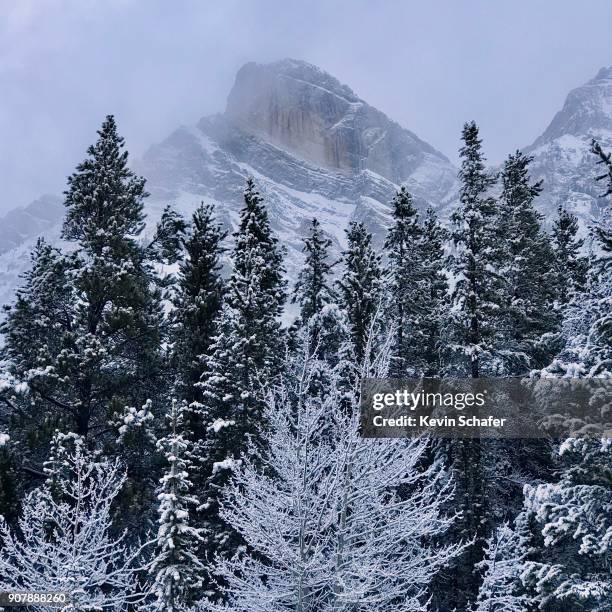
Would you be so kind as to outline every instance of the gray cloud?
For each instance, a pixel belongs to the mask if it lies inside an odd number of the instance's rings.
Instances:
[[[25,204],[44,192],[60,192],[75,164],[81,159],[105,114],[114,113],[131,152],[137,156],[179,124],[195,122],[200,116],[222,110],[236,70],[246,61],[270,61],[290,56],[316,63],[350,85],[358,94],[455,160],[462,121],[473,118],[479,121],[490,161],[499,162],[507,152],[530,143],[546,126],[570,89],[593,77],[599,67],[612,64],[609,36],[612,5],[605,0],[594,0],[586,4],[570,0],[542,2],[437,1],[425,2],[346,0],[314,0],[310,2],[268,0],[178,1],[9,0],[0,6],[0,210]]]

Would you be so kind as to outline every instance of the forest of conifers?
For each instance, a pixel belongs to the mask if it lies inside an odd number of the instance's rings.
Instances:
[[[405,187],[390,201],[390,226],[381,248],[362,222],[350,223],[341,261],[330,260],[331,241],[314,218],[303,243],[304,263],[297,279],[286,279],[283,248],[269,223],[265,202],[252,178],[246,181],[243,208],[232,236],[216,220],[214,203],[202,203],[188,219],[167,206],[151,240],[144,240],[146,181],[133,173],[112,115],[66,185],[62,249],[39,239],[13,304],[4,307],[0,396],[0,591],[69,594],[74,610],[399,611],[612,611],[612,442],[609,429],[586,438],[517,440],[365,439],[359,436],[360,384],[363,378],[483,378],[516,377],[612,378],[612,160],[594,141],[592,182],[601,188],[602,214],[586,229],[563,206],[547,225],[537,211],[537,197],[546,186],[530,179],[530,157],[517,150],[495,175],[486,168],[476,123],[463,126],[458,200],[450,218],[440,221],[433,209],[418,211]],[[611,420],[609,400],[596,407]],[[288,326],[286,312],[298,315]]]

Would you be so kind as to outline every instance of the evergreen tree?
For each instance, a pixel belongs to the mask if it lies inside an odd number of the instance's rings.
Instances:
[[[445,271],[445,264],[444,243],[447,237],[447,231],[441,226],[433,209],[428,207],[424,220],[420,252],[422,261],[425,292],[427,299],[427,309],[420,318],[421,334],[423,339],[420,351],[421,355],[421,371],[423,376],[430,377],[440,376],[444,369],[445,365],[443,358],[444,352],[444,335],[449,317],[448,283]]]
[[[116,512],[122,519],[122,524],[134,533],[146,533],[155,527],[155,492],[160,465],[160,458],[156,451],[158,426],[156,422],[152,400],[148,399],[141,407],[126,405],[122,410],[118,410],[109,418],[109,425],[116,434],[111,452],[119,456],[128,469],[126,482],[116,502]]]
[[[612,153],[605,153],[597,141],[592,140],[592,152],[599,157],[598,164],[603,164],[606,172],[596,177],[596,181],[606,181],[605,190],[600,197],[605,198],[612,195]],[[607,206],[606,211],[603,215],[603,220],[595,223],[595,233],[601,245],[604,252],[608,254],[608,259],[612,250],[612,225],[610,222],[610,206]]]
[[[228,377],[234,388],[232,396],[237,402],[233,409],[244,429],[242,433],[248,433],[259,421],[262,402],[258,387],[261,383],[272,380],[280,372],[283,350],[280,316],[285,299],[285,282],[283,278],[282,253],[272,232],[262,198],[256,189],[253,181],[249,178],[245,192],[245,206],[241,212],[239,228],[235,234],[235,245],[232,255],[233,270],[227,285],[226,307],[221,312],[220,319],[223,330],[219,329],[205,363],[201,386],[207,407],[224,415],[228,409],[226,393],[218,388],[220,377]],[[231,356],[224,347],[230,338],[232,342]]]
[[[586,257],[580,255],[584,240],[577,237],[579,227],[577,217],[569,212],[565,207],[559,205],[558,216],[554,223],[552,232],[556,266],[558,297],[561,306],[568,304],[572,297],[578,293],[584,291],[587,277],[588,265]]]
[[[511,375],[522,374],[535,367],[549,364],[555,351],[554,334],[559,331],[559,313],[553,308],[557,297],[555,259],[548,235],[541,230],[542,217],[534,208],[533,201],[541,192],[541,182],[530,184],[529,165],[533,158],[518,151],[508,157],[501,172],[502,190],[499,202],[500,214],[498,225],[503,241],[504,250],[501,271],[505,281],[505,303],[503,317],[503,347],[504,370]]]
[[[569,608],[598,611],[608,610],[612,594],[612,582],[610,575],[612,524],[609,509],[612,503],[612,446],[609,439],[592,437],[582,439],[574,436],[558,444],[556,455],[557,481],[533,485],[525,488],[523,512],[519,518],[529,524],[533,542],[521,576],[523,584],[542,610],[560,612]],[[610,317],[612,299],[611,248],[611,218],[609,212],[597,222],[595,234],[599,241],[600,253],[595,259],[588,276],[586,290],[580,294],[574,289],[565,311],[564,334],[566,343],[562,351],[542,375],[563,378],[612,378],[612,339]],[[611,397],[603,385],[590,399],[590,410],[598,410],[602,416],[608,413]],[[610,157],[594,144],[593,151],[606,164]],[[609,180],[604,196],[612,193],[611,172],[598,178]],[[576,245],[576,241],[572,238],[564,242]],[[573,229],[565,235],[575,236]]]
[[[612,500],[612,446],[609,439],[589,439],[569,438],[559,446],[559,465],[561,477],[558,482],[525,487],[525,502],[522,520],[531,520],[540,539],[539,546],[533,548],[521,574],[522,583],[542,611],[560,612],[570,609],[604,612],[612,599],[612,579],[610,575],[612,520],[609,510]]]
[[[460,149],[461,167],[459,174],[460,186],[460,205],[451,217],[455,227],[452,236],[456,252],[450,259],[451,268],[457,278],[453,296],[455,314],[452,323],[452,346],[468,360],[467,373],[474,379],[491,370],[494,353],[497,347],[496,336],[503,282],[498,273],[500,254],[497,246],[499,238],[494,231],[497,209],[495,200],[487,193],[496,180],[486,172],[478,129],[474,122],[464,124],[462,135],[464,146]]]
[[[35,467],[44,456],[53,431],[76,432],[92,447],[104,446],[115,453],[124,451],[128,472],[128,483],[119,494],[126,509],[125,522],[135,530],[145,528],[151,509],[153,459],[114,445],[119,436],[113,428],[126,406],[139,406],[161,393],[164,374],[161,350],[163,317],[160,291],[150,252],[138,239],[143,227],[144,179],[137,177],[128,167],[128,155],[113,118],[108,116],[98,133],[98,141],[88,149],[87,156],[68,180],[63,238],[73,244],[70,255],[65,256],[41,243],[35,251],[32,269],[26,277],[20,300],[8,313],[3,329],[7,339],[5,350],[11,375],[10,410],[12,420],[11,437],[27,441],[31,452],[24,451],[23,464],[34,462],[33,475],[41,470]]]
[[[384,246],[389,262],[387,273],[388,279],[388,293],[390,312],[390,321],[395,333],[395,337],[390,372],[391,377],[399,378],[415,375],[420,366],[416,362],[420,355],[423,341],[420,323],[428,310],[428,296],[426,291],[422,258],[422,230],[418,222],[418,214],[413,204],[412,197],[404,186],[396,194],[392,202],[393,224],[388,232]]]
[[[555,259],[549,237],[541,228],[542,217],[534,208],[534,201],[541,192],[541,182],[531,183],[529,169],[532,158],[518,151],[506,159],[501,174],[502,189],[499,200],[499,216],[496,223],[501,245],[500,273],[504,280],[503,293],[499,321],[498,353],[500,357],[499,374],[514,376],[524,375],[534,368],[548,365],[560,346],[560,312],[555,307],[557,297]],[[486,479],[491,513],[496,523],[519,512],[522,504],[522,483],[547,477],[551,470],[550,447],[544,440],[489,440],[485,446]],[[533,418],[531,414],[525,414],[522,418],[529,420]]]
[[[195,590],[203,584],[200,575],[204,568],[196,553],[196,547],[201,536],[199,530],[191,525],[190,508],[197,507],[197,499],[189,493],[192,487],[189,477],[189,471],[192,467],[187,460],[189,444],[182,432],[184,426],[182,413],[177,406],[177,402],[173,399],[168,417],[170,433],[158,442],[158,448],[164,454],[167,466],[160,481],[161,486],[158,494],[159,506],[159,527],[157,535],[157,551],[151,566],[151,571],[154,575],[153,591],[157,599],[150,609],[168,612],[189,610],[194,601]]]
[[[169,265],[175,264],[180,259],[182,252],[182,240],[188,226],[182,216],[168,204],[164,209],[156,228],[156,232],[153,240],[148,246],[148,251],[152,258]]]
[[[238,230],[234,235],[235,245],[232,256],[232,273],[228,282],[227,302],[239,314],[246,344],[245,349],[253,363],[250,367],[247,363],[242,378],[246,383],[257,369],[261,377],[267,372],[274,374],[278,372],[282,359],[282,335],[280,331],[280,317],[286,299],[283,260],[283,251],[272,231],[263,199],[257,190],[252,179],[248,179],[244,194],[245,206],[241,212]]]
[[[304,266],[300,272],[292,296],[292,303],[297,303],[300,308],[300,324],[304,326],[313,315],[320,314],[324,306],[334,301],[335,295],[329,281],[333,265],[328,259],[328,251],[332,244],[331,240],[325,236],[317,219],[313,218],[309,230],[309,234],[304,241],[303,251],[306,255]]]
[[[497,204],[487,193],[496,180],[486,172],[477,125],[473,121],[464,125],[462,136],[465,145],[459,150],[462,160],[459,178],[461,183],[459,208],[451,215],[455,228],[452,235],[456,251],[450,258],[451,270],[457,279],[452,297],[454,302],[450,328],[450,343],[455,352],[467,360],[467,368],[460,362],[458,371],[474,378],[495,372],[497,363],[499,317],[504,285],[499,272],[501,249],[494,231],[497,219]],[[449,440],[448,451],[449,466],[457,484],[455,506],[462,515],[455,533],[459,539],[473,542],[454,569],[455,606],[463,610],[476,598],[480,579],[475,567],[483,558],[485,542],[489,533],[491,519],[486,478],[484,446],[479,439]]]
[[[72,424],[71,404],[76,394],[75,384],[72,378],[73,368],[66,358],[77,340],[74,328],[75,310],[75,292],[70,281],[70,260],[40,238],[31,255],[31,268],[23,275],[23,285],[17,290],[15,304],[5,307],[7,316],[1,328],[5,341],[3,356],[7,365],[7,384],[2,391],[2,397],[8,408],[10,430],[15,441],[22,441],[19,462],[23,468],[41,463],[45,455],[45,447],[56,429],[69,428]]]
[[[59,285],[60,279],[56,277],[53,295],[69,295],[69,307],[57,312],[52,304],[43,304],[49,311],[41,314],[53,321],[47,334],[54,345],[48,357],[38,356],[36,369],[39,375],[34,385],[28,384],[29,397],[23,399],[28,407],[23,413],[37,419],[40,413],[57,415],[62,427],[87,437],[106,430],[108,415],[125,404],[140,405],[153,391],[160,372],[159,348],[161,311],[153,271],[144,248],[136,239],[143,227],[144,180],[135,176],[127,167],[127,152],[123,150],[123,139],[118,135],[113,117],[109,116],[103,124],[97,142],[88,149],[88,157],[68,180],[65,204],[67,209],[62,236],[75,245],[75,252],[67,259],[69,266],[58,261],[50,266],[66,280],[62,289]],[[12,371],[17,382],[28,380],[28,370],[22,360],[29,360],[28,351],[18,340],[39,325],[40,319],[22,317],[24,304],[8,314],[5,330]],[[32,277],[27,278],[23,298],[31,302],[34,309],[43,306],[42,300],[33,294],[33,284],[39,281],[39,269],[33,268]],[[34,254],[48,261],[52,251]],[[43,273],[48,282],[53,280]]]
[[[241,213],[232,256],[233,270],[227,285],[226,298],[216,325],[216,335],[210,348],[210,355],[204,358],[204,371],[199,385],[202,392],[201,418],[205,425],[206,437],[194,451],[201,457],[200,471],[205,479],[199,509],[203,521],[206,552],[210,559],[216,555],[231,556],[240,542],[239,537],[218,517],[218,503],[220,491],[245,447],[248,438],[257,439],[263,422],[263,390],[276,381],[281,372],[284,351],[280,317],[285,298],[285,283],[283,279],[282,252],[271,229],[262,199],[250,178],[245,189],[245,205]]]
[[[612,223],[612,207],[608,198],[602,217],[595,223],[594,232],[601,249],[592,274],[592,280],[593,294],[591,302],[592,322],[592,344],[590,352],[593,375],[603,376],[605,372],[612,372]],[[606,172],[602,175],[598,176],[597,180],[606,181],[605,192],[600,196],[607,198],[612,194],[612,165],[610,153],[605,154],[594,140],[593,145],[593,152],[600,157],[599,162],[605,165]]]
[[[347,315],[351,333],[356,359],[362,362],[365,356],[366,343],[370,333],[375,314],[381,303],[382,277],[380,256],[375,252],[372,246],[372,237],[363,223],[351,222],[347,231],[348,248],[343,254],[344,268],[342,277],[338,283],[341,304]]]
[[[186,255],[180,266],[176,294],[173,301],[175,306],[173,335],[174,345],[173,349],[175,366],[178,376],[177,386],[181,397],[189,403],[201,400],[201,393],[195,385],[199,381],[202,371],[203,357],[208,355],[215,333],[215,321],[219,314],[223,295],[224,285],[221,275],[221,257],[224,251],[221,245],[227,234],[214,220],[213,213],[215,207],[201,205],[193,214],[189,234],[181,241]],[[203,432],[197,431],[195,436],[200,438]]]
[[[127,165],[128,152],[123,150],[124,142],[117,132],[114,117],[108,116],[99,133],[99,140],[87,150],[89,156],[68,180],[69,185],[65,202],[67,208],[62,237],[76,243],[74,282],[79,301],[77,321],[80,330],[76,348],[70,358],[74,363],[78,386],[76,402],[76,432],[86,437],[92,424],[99,425],[104,404],[112,404],[119,398],[129,398],[132,404],[141,404],[152,391],[151,381],[159,367],[160,321],[159,294],[152,288],[153,272],[144,248],[136,239],[144,226],[143,201],[146,196],[144,179],[135,176]]]

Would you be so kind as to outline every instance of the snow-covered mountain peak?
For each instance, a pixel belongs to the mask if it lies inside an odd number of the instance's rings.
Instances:
[[[602,67],[598,72],[596,76],[593,80],[594,81],[612,80],[612,66],[608,67]]]
[[[266,64],[261,64],[250,62],[244,65],[237,73],[234,87],[229,96],[230,100],[235,90],[240,88],[247,84],[252,84],[258,80],[268,81],[267,85],[276,80],[293,80],[313,87],[322,89],[334,95],[344,98],[348,103],[362,102],[349,86],[343,84],[335,77],[317,66],[304,61],[290,58],[285,59]]]
[[[356,95],[348,86],[318,67],[298,60],[287,59],[269,64],[246,63],[238,72],[224,112],[201,119],[196,125],[179,128],[133,163],[134,169],[147,179],[149,233],[166,204],[171,204],[188,217],[202,201],[215,203],[217,216],[231,232],[236,226],[246,177],[252,176],[265,197],[272,225],[287,249],[286,266],[293,278],[302,262],[301,240],[312,217],[317,217],[334,242],[334,257],[338,257],[344,244],[346,228],[351,220],[365,221],[380,246],[390,219],[390,200],[400,184],[408,186],[421,210],[430,203],[444,215],[456,199],[456,170],[444,155]],[[594,79],[572,91],[546,131],[526,150],[535,157],[532,169],[534,178],[544,178],[544,190],[537,203],[549,222],[560,203],[577,213],[585,226],[600,206],[598,186],[594,182],[596,160],[589,149],[592,136],[598,137],[606,150],[612,150],[612,68],[602,68]],[[41,232],[53,242],[59,241],[63,208],[59,201],[42,200],[25,209],[9,213],[3,222],[10,230],[0,236],[0,250],[7,251],[0,258],[0,300],[11,300],[20,272],[28,266],[28,252]]]
[[[579,136],[596,136],[603,132],[612,132],[612,67],[605,67],[600,69],[596,76],[583,85],[570,91],[561,110],[557,113],[543,134],[534,142],[533,147],[537,147],[564,135]]]
[[[434,159],[441,165],[450,165],[446,157],[411,132],[402,128],[379,111],[362,100],[347,86],[320,68],[298,60],[286,59],[272,64],[247,64],[240,69],[228,98],[225,119],[245,132],[252,134],[308,162],[349,175],[368,169],[395,183],[402,183],[421,165],[426,157]],[[449,184],[447,179],[443,186],[448,188]]]
[[[544,180],[543,191],[538,200],[538,206],[550,224],[558,206],[564,206],[579,217],[584,234],[593,219],[599,217],[606,203],[600,196],[601,190],[594,179],[600,171],[596,165],[597,159],[591,151],[592,138],[597,139],[605,150],[612,150],[612,67],[603,67],[592,80],[570,91],[561,110],[557,113],[547,128],[526,151],[535,157],[531,170],[535,178]]]
[[[269,64],[248,63],[239,70],[228,98],[225,112],[203,118],[195,125],[178,128],[160,143],[152,146],[142,158],[133,162],[134,169],[147,179],[147,189],[151,194],[146,203],[150,234],[165,205],[171,204],[188,217],[202,201],[215,203],[217,218],[231,231],[236,228],[246,177],[253,176],[266,201],[271,222],[287,250],[286,265],[289,276],[294,277],[302,262],[302,239],[312,218],[316,217],[334,242],[333,257],[338,257],[345,241],[345,230],[351,220],[364,221],[372,231],[377,244],[381,244],[390,218],[390,201],[399,185],[405,183],[414,195],[417,206],[443,208],[454,192],[456,170],[444,155],[361,99],[346,85],[320,68],[299,60],[286,59]],[[0,260],[0,297],[9,301],[18,282],[17,277],[27,264],[27,253],[39,232],[20,236],[17,242]],[[53,240],[59,240],[62,208],[58,206],[56,225],[43,232]]]

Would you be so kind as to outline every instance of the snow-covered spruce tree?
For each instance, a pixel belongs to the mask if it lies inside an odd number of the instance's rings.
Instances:
[[[460,185],[460,204],[452,216],[454,227],[452,234],[455,250],[450,259],[450,268],[457,278],[453,294],[454,314],[451,324],[451,347],[467,361],[463,371],[472,378],[491,373],[493,355],[497,347],[496,338],[502,295],[503,281],[498,272],[500,261],[499,237],[495,233],[495,222],[497,218],[497,202],[487,193],[496,179],[487,173],[478,128],[474,122],[464,124],[462,135],[464,146],[460,149],[461,165],[459,175]]]
[[[592,274],[593,302],[591,310],[593,319],[590,352],[593,366],[592,375],[603,377],[605,372],[612,372],[612,207],[609,200],[612,195],[612,168],[611,153],[604,154],[597,142],[593,142],[593,152],[600,157],[599,163],[604,164],[605,173],[597,177],[597,180],[606,180],[606,185],[601,197],[606,198],[607,206],[600,219],[594,223],[594,232],[601,249],[600,255],[595,263]]]
[[[419,254],[422,272],[421,281],[423,287],[422,295],[426,305],[425,314],[417,319],[415,326],[420,330],[418,334],[422,339],[415,360],[420,366],[416,369],[418,375],[431,377],[440,376],[446,369],[444,340],[450,316],[450,297],[448,291],[448,282],[446,269],[447,259],[445,252],[445,242],[448,237],[448,231],[441,226],[434,210],[428,206],[422,224],[422,232],[419,249]]]
[[[363,361],[365,356],[365,348],[375,313],[381,301],[382,281],[381,258],[372,247],[372,236],[367,230],[363,223],[351,222],[347,231],[347,250],[343,252],[344,271],[341,278],[337,283],[339,292],[340,304],[345,311],[349,322],[355,355],[358,361]]]
[[[330,263],[328,251],[331,246],[332,242],[324,233],[317,218],[313,218],[309,229],[309,233],[304,242],[303,252],[305,253],[305,260],[304,265],[298,276],[292,296],[292,303],[297,303],[300,308],[299,320],[301,325],[306,324],[311,317],[320,313],[325,305],[333,302],[336,297],[330,283],[330,279],[333,263]]]
[[[144,179],[136,177],[128,167],[123,140],[118,134],[113,117],[109,116],[102,125],[97,142],[88,149],[87,157],[68,180],[63,238],[73,243],[74,251],[64,259],[44,246],[35,256],[45,269],[35,263],[22,292],[22,304],[9,311],[4,329],[7,340],[5,351],[13,381],[11,401],[21,423],[10,433],[27,439],[34,431],[39,452],[44,453],[51,434],[44,425],[48,422],[64,431],[73,431],[87,438],[98,438],[108,433],[108,418],[126,406],[140,406],[158,391],[161,372],[160,345],[160,323],[162,316],[156,280],[146,249],[138,240],[143,224]],[[47,319],[46,339],[39,344],[32,341]],[[133,511],[138,514],[144,509],[134,504]],[[50,288],[49,298],[39,289]],[[135,477],[128,463],[128,478]],[[29,310],[38,314],[24,316]]]
[[[49,478],[45,485],[33,491],[25,498],[18,529],[11,530],[4,520],[0,520],[0,591],[63,592],[70,596],[75,610],[82,611],[104,610],[121,611],[127,610],[143,601],[147,593],[137,578],[144,568],[141,556],[142,549],[130,549],[125,545],[126,534],[114,536],[110,509],[126,479],[118,462],[94,457],[86,451],[83,439],[74,435],[64,439],[60,433],[56,440],[56,460],[47,465]],[[31,605],[29,609],[42,612],[49,607]]]
[[[547,612],[559,612],[570,609],[603,612],[607,610],[612,599],[612,577],[609,569],[612,559],[612,518],[609,510],[612,503],[612,444],[610,439],[583,439],[571,438],[564,441],[559,448],[561,480],[557,482],[525,487],[524,520],[531,519],[543,541],[538,548],[533,549],[523,565],[521,580],[528,593],[541,609]]]
[[[498,271],[502,252],[495,228],[497,220],[497,202],[487,193],[496,180],[486,172],[478,129],[474,121],[464,124],[462,135],[464,146],[460,149],[461,165],[459,175],[460,185],[460,204],[452,216],[454,227],[452,237],[456,250],[450,257],[449,266],[456,279],[452,298],[453,302],[447,340],[453,353],[460,359],[449,366],[449,373],[477,378],[496,373],[498,361],[496,356],[504,283]],[[453,534],[460,540],[473,542],[453,569],[455,604],[460,611],[476,599],[480,579],[475,566],[483,559],[485,541],[489,534],[492,517],[490,511],[485,466],[484,446],[479,439],[448,440],[447,459],[456,483],[456,497],[453,506],[462,514]]]
[[[525,554],[525,547],[518,533],[511,529],[508,524],[504,523],[494,531],[487,541],[485,549],[485,558],[479,565],[479,569],[483,572],[484,577],[474,610],[476,612],[525,612],[529,609],[529,599],[523,591],[520,580]]]
[[[109,419],[110,428],[115,435],[110,453],[119,456],[128,469],[127,480],[116,503],[116,514],[122,517],[123,524],[134,533],[146,533],[155,527],[155,490],[160,467],[160,458],[156,451],[158,427],[155,416],[155,410],[152,400],[148,399],[139,407],[127,405],[114,413]]]
[[[304,241],[303,251],[306,255],[304,266],[300,272],[292,294],[292,303],[297,303],[300,309],[298,318],[288,331],[288,362],[303,359],[301,339],[303,333],[309,334],[309,344],[321,362],[336,364],[342,358],[340,346],[347,339],[344,335],[343,314],[338,308],[335,302],[337,298],[331,279],[332,268],[335,264],[330,262],[328,250],[332,243],[323,232],[317,219],[312,219],[309,232]],[[324,392],[325,370],[311,376],[311,393]],[[290,365],[286,369],[289,376],[293,374],[294,366]]]
[[[608,610],[612,595],[612,580],[610,572],[612,556],[612,443],[608,438],[568,438],[557,447],[557,481],[525,487],[522,521],[532,525],[533,540],[540,544],[532,547],[521,575],[523,584],[540,609],[551,612],[572,609],[602,612]],[[612,338],[610,320],[612,297],[612,225],[609,205],[593,232],[599,241],[600,253],[592,264],[585,293],[574,293],[567,307],[563,334],[567,339],[564,349],[548,368],[542,371],[542,376],[570,378],[612,378]],[[593,408],[604,411],[609,410],[610,398],[606,393],[593,396]],[[608,180],[604,196],[609,196],[612,191],[611,173],[599,178]],[[605,162],[606,155],[595,145],[592,150]]]
[[[566,305],[574,295],[585,290],[588,271],[588,259],[580,253],[585,241],[577,236],[579,227],[577,217],[571,213],[563,206],[559,206],[557,218],[554,223],[552,232],[554,252],[556,260],[556,266],[558,298],[561,306]]]
[[[427,443],[423,440],[366,440],[359,436],[358,386],[352,389],[353,410],[344,410],[345,393],[338,383],[338,371],[330,368],[326,393],[312,396],[310,378],[320,365],[308,348],[308,334],[301,332],[305,345],[301,375],[295,377],[295,388],[280,387],[269,398],[266,408],[268,427],[265,432],[266,452],[253,445],[246,454],[225,492],[221,516],[239,532],[248,546],[230,559],[218,559],[216,569],[225,584],[229,608],[259,612],[279,612],[283,610],[317,611],[422,610],[426,605],[431,577],[458,553],[460,546],[437,546],[435,542],[454,520],[443,515],[441,509],[451,494],[449,486],[440,484],[441,474],[435,467],[419,468]],[[371,376],[382,377],[387,373],[390,340],[372,364],[365,364],[362,370]]]
[[[445,369],[443,338],[449,318],[450,302],[448,298],[448,282],[445,271],[445,259],[444,245],[447,238],[447,231],[441,226],[433,209],[428,206],[423,223],[423,232],[421,250],[422,263],[428,302],[428,308],[427,315],[421,318],[422,334],[424,339],[421,349],[422,372],[424,376],[433,377],[440,376]]]
[[[596,181],[605,181],[605,189],[600,197],[605,198],[612,195],[612,153],[605,153],[598,142],[594,140],[592,142],[592,151],[599,159],[597,163],[603,165],[604,173],[596,177]],[[595,223],[595,233],[601,245],[604,252],[608,254],[612,253],[612,229],[610,219],[611,214],[609,204],[606,213],[604,213],[602,221]]]
[[[123,150],[124,140],[118,135],[114,118],[108,115],[99,132],[99,139],[88,151],[88,157],[69,178],[65,202],[67,210],[62,237],[76,244],[73,278],[78,300],[76,323],[79,331],[75,349],[65,357],[73,363],[78,385],[75,407],[75,432],[87,436],[92,426],[100,427],[104,406],[125,398],[134,400],[123,404],[141,405],[150,393],[159,366],[160,316],[159,294],[153,287],[154,276],[144,248],[136,239],[143,228],[144,179],[135,176],[127,165],[128,153]]]
[[[502,346],[500,351],[503,357],[505,372],[511,375],[523,374],[534,368],[540,368],[548,365],[559,348],[555,339],[560,327],[560,313],[554,308],[557,297],[557,271],[555,257],[548,235],[541,229],[542,216],[535,210],[533,203],[542,190],[541,182],[530,183],[529,166],[533,158],[518,151],[508,156],[501,173],[502,190],[499,202],[499,214],[498,227],[503,240],[504,253],[500,271],[505,281],[505,302],[502,320]]]
[[[424,342],[420,322],[430,313],[422,263],[422,230],[418,222],[418,214],[413,204],[412,195],[402,186],[392,200],[392,210],[393,224],[388,231],[384,246],[389,262],[386,272],[390,322],[395,334],[390,367],[390,376],[397,378],[419,375],[421,348]]]
[[[152,589],[156,599],[149,609],[167,612],[178,612],[190,609],[198,589],[202,584],[201,576],[204,567],[196,554],[198,542],[201,538],[200,531],[192,525],[191,510],[197,507],[197,499],[190,493],[192,486],[188,472],[193,468],[188,461],[189,443],[182,431],[184,427],[182,410],[177,406],[177,401],[173,399],[168,417],[170,432],[158,442],[158,448],[164,455],[167,464],[162,477],[158,494],[159,506],[159,513],[156,552],[150,570],[154,577]]]
[[[198,383],[202,374],[205,359],[212,356],[212,346],[217,334],[217,319],[220,313],[224,290],[224,282],[221,275],[221,257],[224,251],[222,244],[227,235],[214,218],[214,206],[202,204],[194,213],[187,233],[182,242],[184,257],[180,264],[178,278],[173,298],[172,329],[173,335],[172,362],[176,372],[175,389],[184,404],[182,408],[186,437],[190,443],[187,456],[192,466],[190,477],[194,491],[204,490],[210,474],[207,453],[203,449],[210,434],[206,427],[210,425],[207,412],[204,407],[202,390]],[[203,540],[196,541],[198,554],[203,558],[206,552]],[[203,520],[194,507],[193,525],[199,527]]]
[[[282,251],[271,229],[263,200],[250,178],[244,192],[245,204],[240,215],[239,227],[234,235],[235,245],[232,254],[232,272],[227,284],[226,296],[216,326],[216,334],[210,348],[210,355],[204,358],[202,379],[199,384],[202,392],[202,415],[207,437],[193,451],[203,459],[198,469],[205,479],[200,496],[199,512],[202,520],[206,554],[211,558],[216,554],[232,555],[240,541],[236,533],[218,517],[218,500],[221,489],[250,437],[258,437],[263,418],[263,388],[275,381],[280,374],[284,355],[284,341],[279,317],[286,298],[282,261]]]
[[[187,229],[187,225],[183,217],[168,204],[163,211],[160,220],[157,225],[153,241],[147,246],[147,250],[154,260],[170,265],[174,264],[181,258],[183,247],[183,239]]]
[[[600,158],[599,163],[606,163],[608,171],[596,179],[608,181],[602,196],[606,204],[602,215],[594,224],[592,229],[599,248],[597,255],[592,257],[587,278],[585,291],[573,293],[572,297],[565,310],[563,333],[566,343],[562,351],[549,367],[544,370],[545,375],[563,377],[596,377],[607,378],[612,376],[612,212],[609,197],[612,193],[612,171],[609,167],[610,158],[594,141],[593,152]],[[577,243],[572,239],[572,245]]]
[[[502,189],[499,200],[499,216],[496,223],[501,249],[500,273],[504,278],[503,297],[500,310],[497,354],[500,358],[499,374],[514,376],[526,375],[533,368],[547,366],[560,348],[560,313],[556,306],[557,295],[555,259],[549,236],[540,228],[541,216],[534,208],[534,201],[541,191],[541,183],[530,181],[529,168],[532,158],[518,151],[506,159],[501,174]],[[489,485],[489,501],[495,523],[513,516],[521,510],[523,483],[546,478],[551,469],[550,447],[546,440],[491,440],[484,445],[486,454],[486,480]],[[531,419],[533,415],[525,415],[524,419]]]
[[[186,257],[180,264],[176,294],[173,300],[174,306],[173,349],[175,366],[178,376],[177,387],[180,397],[190,403],[201,400],[201,392],[195,385],[200,379],[202,372],[202,360],[209,352],[215,333],[215,321],[219,314],[223,295],[224,284],[221,275],[221,257],[224,251],[221,245],[227,234],[214,219],[214,206],[202,204],[193,214],[188,234],[182,242]],[[194,432],[197,438],[201,437],[203,432],[199,430]]]
[[[21,443],[19,463],[27,470],[31,463],[40,464],[44,458],[45,446],[57,428],[68,428],[72,425],[71,402],[76,394],[71,365],[63,358],[66,352],[71,351],[76,340],[73,326],[75,314],[75,293],[70,282],[70,261],[58,251],[40,238],[31,255],[31,268],[23,275],[23,285],[17,290],[15,304],[5,307],[7,317],[0,327],[6,343],[1,352],[5,363],[5,384],[0,395],[6,405],[11,437]],[[42,400],[47,396],[52,397],[55,403]]]

